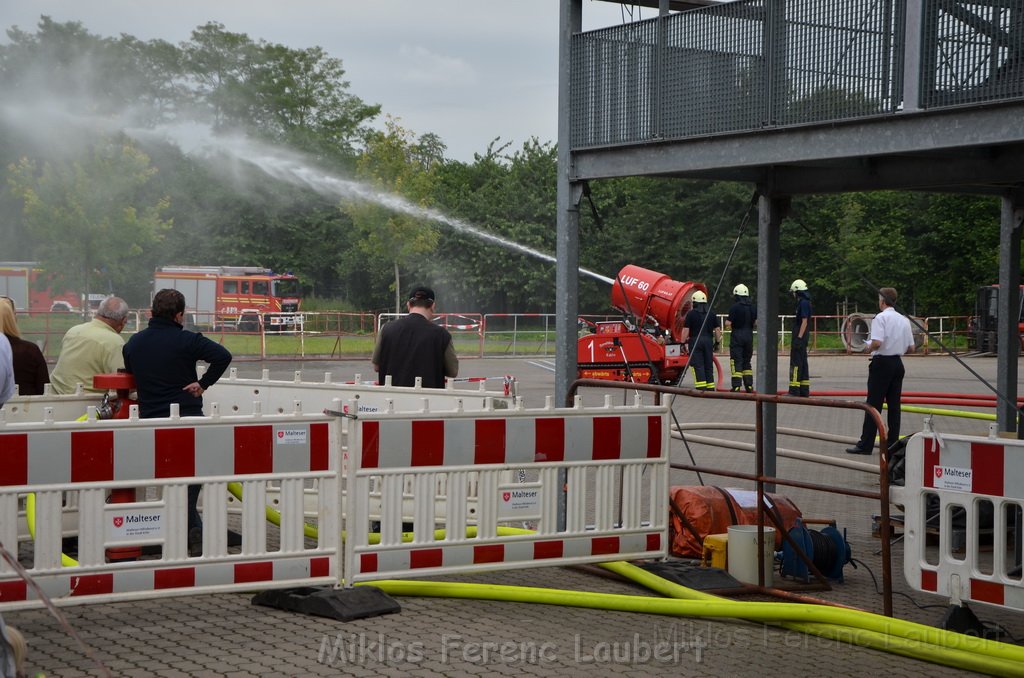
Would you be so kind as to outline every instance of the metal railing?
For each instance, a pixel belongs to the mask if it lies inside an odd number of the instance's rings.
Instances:
[[[267,315],[253,320],[252,326],[215,321],[210,314],[192,316],[193,323],[188,328],[203,331],[206,336],[226,346],[238,360],[368,357],[372,352],[379,326],[403,314],[318,311]],[[451,331],[461,358],[554,356],[556,343],[555,313],[450,313],[439,315],[438,322]],[[62,337],[71,326],[82,322],[82,315],[56,312],[19,312],[18,321],[22,337],[39,345],[51,366],[59,355]],[[935,316],[921,319],[932,339],[925,337],[918,351],[925,354],[944,351],[942,346],[960,353],[968,351],[969,316]],[[852,315],[817,315],[812,318],[810,350],[821,353],[850,353],[850,346],[844,342],[845,322]],[[122,334],[126,338],[147,326],[148,310],[130,311],[128,324]],[[791,342],[792,315],[780,315],[778,349],[785,352]],[[598,322],[620,319],[612,315],[579,315],[581,333]],[[719,354],[728,355],[730,332],[725,327],[725,314],[718,314],[724,337]]]
[[[918,7],[901,0],[742,0],[578,34],[572,37],[570,140],[573,149],[690,137],[900,113],[922,109],[1024,97],[1024,0],[924,0]],[[907,64],[919,64],[916,87],[917,101],[904,102],[904,72]]]

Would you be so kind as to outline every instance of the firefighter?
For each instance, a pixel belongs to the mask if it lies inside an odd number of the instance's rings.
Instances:
[[[682,344],[688,342],[689,358],[688,365],[692,367],[694,372],[695,388],[699,390],[714,390],[716,386],[713,363],[714,347],[721,342],[721,329],[717,316],[709,312],[706,293],[699,290],[692,294],[692,309],[685,315],[681,339]]]
[[[730,342],[730,364],[732,391],[737,392],[743,387],[747,393],[753,392],[753,374],[751,361],[753,353],[753,329],[756,325],[757,313],[751,302],[748,287],[743,284],[737,284],[733,290],[735,302],[729,310],[725,326],[731,329]]]
[[[810,382],[807,352],[808,338],[812,313],[812,308],[807,285],[803,279],[796,279],[791,283],[790,290],[796,302],[790,356],[789,383],[788,395],[805,397],[809,397]]]

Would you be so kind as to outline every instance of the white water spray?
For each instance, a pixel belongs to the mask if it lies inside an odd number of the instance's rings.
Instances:
[[[198,149],[221,152],[250,164],[276,179],[307,187],[324,196],[370,201],[391,210],[422,219],[440,222],[459,232],[499,246],[556,264],[558,260],[551,255],[500,237],[436,210],[416,205],[403,198],[377,190],[363,183],[341,178],[317,169],[299,155],[239,137],[204,134],[196,127],[190,127],[184,135],[176,128],[162,128],[155,131],[145,130],[127,130],[130,135],[139,138],[160,134],[171,137],[187,153],[195,153]],[[586,268],[580,268],[580,272],[610,286],[614,280]]]
[[[365,200],[416,218],[432,220],[446,225],[458,232],[471,235],[485,241],[552,263],[557,263],[556,257],[479,229],[459,219],[451,217],[437,210],[416,205],[397,195],[376,190],[362,183],[338,177],[317,169],[299,155],[237,137],[212,135],[208,129],[200,126],[186,127],[166,127],[155,130],[125,130],[129,135],[142,140],[156,136],[170,138],[186,152],[193,153],[200,149],[220,151],[254,166],[273,178],[293,184],[303,186],[329,197]],[[579,273],[612,285],[613,279],[579,267]]]

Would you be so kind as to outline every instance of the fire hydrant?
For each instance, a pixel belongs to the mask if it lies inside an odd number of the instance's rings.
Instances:
[[[132,374],[124,372],[108,374],[98,374],[93,376],[93,388],[107,390],[98,412],[99,419],[128,419],[130,411],[130,406],[138,403],[130,398],[130,391],[135,388],[135,381]],[[107,560],[111,562],[134,560],[141,556],[142,550],[140,546],[119,546],[106,549]],[[136,488],[116,488],[111,490],[107,499],[107,503],[134,503],[136,499]],[[109,390],[116,391],[116,397],[110,398]]]

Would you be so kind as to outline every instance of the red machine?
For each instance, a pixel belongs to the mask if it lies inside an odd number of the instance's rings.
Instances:
[[[678,384],[689,360],[684,347],[680,342],[685,314],[692,308],[691,295],[698,290],[708,292],[701,283],[673,281],[667,275],[628,264],[620,271],[612,287],[611,304],[624,314],[624,320],[594,323],[593,333],[578,338],[578,378],[584,378],[667,384]],[[721,375],[716,359],[716,371]]]

